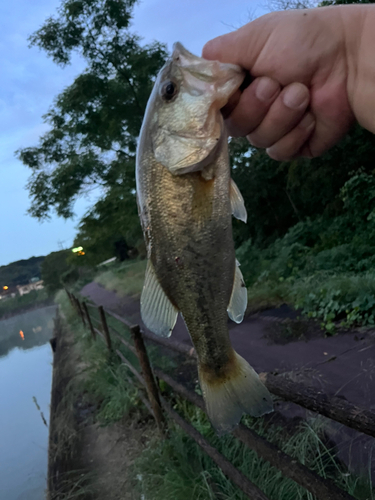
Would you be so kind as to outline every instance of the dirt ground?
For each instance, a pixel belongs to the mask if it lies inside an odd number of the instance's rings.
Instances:
[[[329,394],[344,398],[356,405],[375,411],[375,331],[369,330],[339,331],[336,336],[326,337],[317,323],[302,321],[286,305],[278,309],[265,311],[245,318],[240,325],[230,322],[230,336],[233,347],[259,372],[269,372],[286,373],[297,381],[320,389]],[[371,468],[375,479],[375,457],[372,451],[375,444],[373,439],[327,419],[327,424],[330,436],[337,444],[337,455],[357,474],[366,474]],[[139,301],[129,298],[122,298],[94,282],[87,285],[81,290],[81,294],[95,303],[124,316],[132,322],[142,324],[140,317]],[[294,404],[280,401],[276,403],[276,410],[285,417],[306,416],[306,411]],[[191,341],[183,321],[180,317],[173,332],[173,338],[191,345]]]
[[[93,474],[90,481],[91,498],[101,500],[132,500],[140,497],[133,494],[134,485],[129,475],[129,470],[133,462],[147,442],[147,436],[155,431],[154,425],[127,421],[117,423],[107,427],[101,427],[97,424],[84,425],[82,431],[82,466]]]

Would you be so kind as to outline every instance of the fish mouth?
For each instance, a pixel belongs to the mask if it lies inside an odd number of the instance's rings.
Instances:
[[[207,60],[197,56],[188,51],[180,42],[175,42],[171,58],[171,64],[178,66],[185,76],[185,81],[193,88],[200,88],[205,85],[214,86],[216,90],[220,103],[220,107],[224,106],[229,98],[241,85],[245,78],[245,72],[240,66],[233,64]]]
[[[209,82],[223,79],[227,80],[232,77],[245,77],[245,72],[239,65],[208,60],[193,54],[184,47],[179,41],[173,44],[173,50],[171,60],[182,69],[184,69],[195,75],[201,79]]]

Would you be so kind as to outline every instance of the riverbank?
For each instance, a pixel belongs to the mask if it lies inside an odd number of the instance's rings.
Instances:
[[[130,471],[132,462],[139,456],[150,437],[155,431],[153,420],[139,411],[133,409],[131,414],[118,402],[118,417],[114,418],[108,415],[107,426],[99,414],[103,408],[103,398],[90,389],[95,374],[106,366],[111,370],[111,362],[103,345],[98,342],[93,344],[85,331],[75,317],[64,318],[60,313],[55,322],[54,339],[55,353],[54,353],[50,427],[48,477],[48,500],[94,500],[98,499],[115,500],[133,500],[134,475]],[[104,388],[110,390],[110,383]],[[91,364],[87,360],[87,355],[91,360]]]

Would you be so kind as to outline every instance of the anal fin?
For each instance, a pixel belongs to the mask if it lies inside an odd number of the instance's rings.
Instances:
[[[172,304],[163,290],[156,276],[152,263],[148,261],[146,270],[145,279],[140,301],[141,305],[141,314],[142,320],[148,329],[157,335],[164,337],[169,337],[171,334],[177,320],[178,311],[174,305]]]

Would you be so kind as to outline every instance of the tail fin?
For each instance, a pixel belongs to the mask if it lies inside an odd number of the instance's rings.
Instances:
[[[234,356],[223,376],[219,378],[211,371],[199,366],[199,377],[202,390],[206,405],[207,412],[212,424],[220,435],[231,431],[239,422],[244,413],[257,417],[273,411],[273,403],[270,393],[260,380],[257,374],[251,366],[239,355],[234,350]]]

